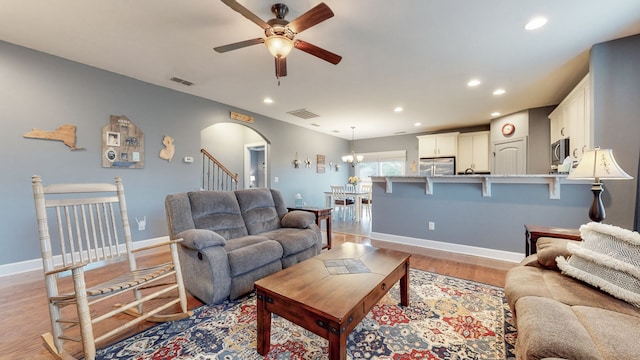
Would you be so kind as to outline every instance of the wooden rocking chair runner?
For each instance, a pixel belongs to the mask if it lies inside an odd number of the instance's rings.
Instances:
[[[120,177],[115,177],[115,184],[60,184],[44,186],[39,176],[33,176],[32,182],[52,331],[42,335],[49,350],[57,357],[63,359],[74,358],[64,347],[65,339],[81,343],[85,360],[95,359],[96,344],[101,342],[143,321],[170,321],[190,316],[178,258],[177,240],[134,250],[128,218],[123,186]],[[137,268],[135,253],[159,246],[169,246],[172,262],[142,269]],[[93,284],[89,269],[127,259],[128,271],[104,283],[87,287],[87,283]],[[131,320],[99,335],[94,334],[94,325],[122,313],[135,316]],[[62,282],[61,277],[72,275],[73,289],[60,293],[59,288],[69,288],[68,284]],[[94,305],[107,300],[113,301],[115,307],[105,312],[103,304],[98,311]],[[159,314],[178,303],[182,312],[172,314]],[[75,306],[75,311],[64,309],[68,306]]]

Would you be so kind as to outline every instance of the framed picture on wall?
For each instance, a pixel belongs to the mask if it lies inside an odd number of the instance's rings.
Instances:
[[[107,132],[106,135],[106,145],[109,146],[120,146],[120,133],[116,132]]]

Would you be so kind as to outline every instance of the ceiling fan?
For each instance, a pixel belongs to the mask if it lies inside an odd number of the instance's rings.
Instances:
[[[275,58],[275,74],[278,79],[287,75],[286,57],[294,47],[335,65],[341,61],[342,57],[336,54],[301,40],[293,40],[297,34],[334,16],[334,14],[326,4],[321,3],[290,22],[284,19],[288,12],[287,4],[275,3],[271,8],[274,18],[265,22],[249,10],[234,0],[222,0],[223,3],[264,29],[265,38],[256,38],[213,48],[216,52],[222,53],[253,45],[264,43]]]

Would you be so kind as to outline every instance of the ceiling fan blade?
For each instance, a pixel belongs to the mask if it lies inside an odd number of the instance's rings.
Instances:
[[[252,39],[234,43],[221,46],[217,47],[214,48],[215,52],[222,53],[230,51],[249,46],[264,43],[265,40],[262,38],[254,38],[256,39]]]
[[[287,76],[287,73],[286,58],[279,58],[275,57],[275,66],[276,78]]]
[[[341,56],[301,40],[296,40],[294,43],[294,47],[307,53],[317,57],[331,63],[335,65],[339,63],[342,59]]]
[[[296,34],[297,34],[313,26],[334,16],[334,14],[330,8],[324,3],[321,3],[316,6],[300,16],[288,23],[286,27],[288,28]]]
[[[222,0],[222,2],[231,8],[259,26],[265,30],[271,27],[264,21],[252,12],[234,0]]]

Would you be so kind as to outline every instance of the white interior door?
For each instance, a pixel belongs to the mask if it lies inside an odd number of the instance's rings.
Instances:
[[[527,165],[526,162],[527,157],[526,150],[526,138],[522,138],[496,143],[494,143],[494,163],[493,174],[508,175],[517,175],[526,174]]]

